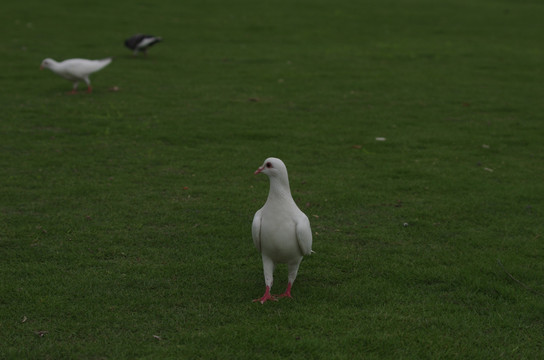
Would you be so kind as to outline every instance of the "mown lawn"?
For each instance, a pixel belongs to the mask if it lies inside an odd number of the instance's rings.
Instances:
[[[198,359],[261,358],[348,359],[535,359],[544,353],[544,174],[542,4],[536,1],[452,0],[277,1],[273,2],[230,1],[75,2],[70,1],[4,3],[0,16],[4,38],[1,48],[0,125],[0,358],[13,359]],[[265,291],[261,260],[251,241],[251,219],[267,198],[267,177],[252,174],[268,156],[280,157],[287,165],[294,198],[312,222],[315,254],[303,260],[291,299],[261,304],[251,302]],[[94,93],[68,95],[72,85],[49,71],[37,69],[44,58],[101,58],[115,56],[109,67],[91,76]],[[124,39],[139,31],[162,36],[165,41],[136,59],[123,45]],[[283,291],[287,280],[286,268],[276,269],[274,292]]]

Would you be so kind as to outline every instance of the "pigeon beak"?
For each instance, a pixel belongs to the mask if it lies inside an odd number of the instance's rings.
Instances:
[[[259,167],[254,173],[254,174],[258,174],[264,170],[264,167]]]

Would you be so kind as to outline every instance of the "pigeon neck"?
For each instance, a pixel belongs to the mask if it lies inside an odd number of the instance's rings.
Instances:
[[[51,66],[50,64],[50,69],[54,71],[58,69],[59,65],[59,63],[58,62],[54,60],[50,60]]]
[[[291,198],[291,194],[290,189],[288,178],[274,177],[270,177],[270,185],[269,198]]]

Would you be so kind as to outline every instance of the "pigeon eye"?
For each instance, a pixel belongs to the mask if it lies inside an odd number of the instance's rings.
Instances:
[[[267,168],[271,168],[272,166],[271,162],[267,162],[266,165]]]

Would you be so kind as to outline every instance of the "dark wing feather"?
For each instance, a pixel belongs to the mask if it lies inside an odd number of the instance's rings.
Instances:
[[[136,49],[137,45],[147,36],[143,34],[137,34],[125,40],[125,46],[132,50]]]

